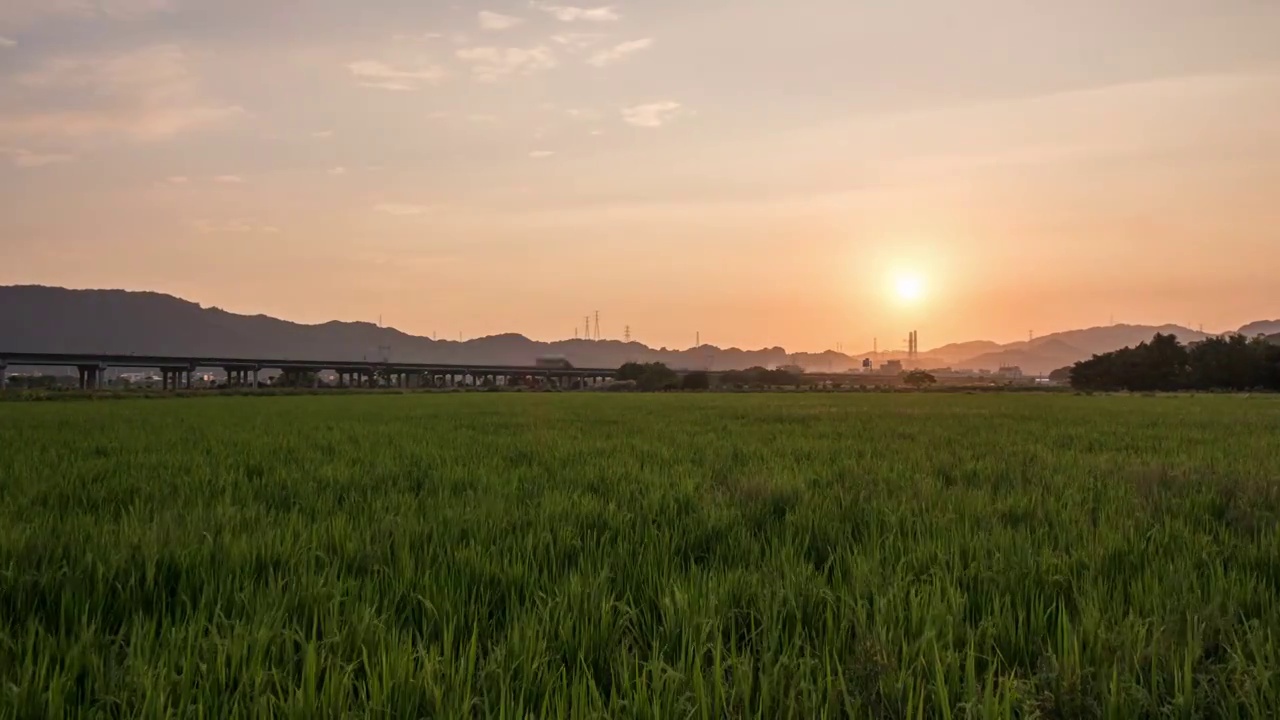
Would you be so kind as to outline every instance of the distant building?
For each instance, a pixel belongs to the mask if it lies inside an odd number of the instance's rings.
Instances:
[[[1023,373],[1020,367],[1016,366],[1001,366],[996,374],[1001,377],[1010,378],[1019,378],[1023,377]]]
[[[881,365],[880,371],[885,374],[899,374],[903,372],[904,368],[902,361],[897,359],[887,361]]]

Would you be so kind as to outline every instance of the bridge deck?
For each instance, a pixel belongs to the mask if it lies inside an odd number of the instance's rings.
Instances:
[[[192,370],[200,368],[270,370],[354,371],[433,372],[448,372],[464,374],[515,374],[519,373],[598,376],[617,373],[615,368],[564,368],[529,366],[475,365],[444,363],[417,363],[356,360],[320,360],[261,358],[246,358],[109,354],[22,353],[0,351],[0,367],[8,365],[63,367],[126,368],[146,368]]]

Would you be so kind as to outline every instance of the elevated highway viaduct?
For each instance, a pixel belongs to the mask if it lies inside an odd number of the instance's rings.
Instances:
[[[597,384],[613,379],[617,369],[488,365],[284,359],[103,354],[27,353],[0,351],[0,390],[7,384],[7,367],[14,366],[58,367],[74,368],[78,371],[80,388],[88,390],[105,387],[105,372],[110,369],[140,368],[160,371],[164,389],[190,388],[195,371],[205,369],[226,372],[228,386],[259,388],[262,371],[274,371],[297,380],[308,378],[318,387],[320,374],[326,371],[336,373],[340,387],[398,387],[403,388],[469,386],[489,384],[518,384],[524,381],[539,381],[578,386]]]

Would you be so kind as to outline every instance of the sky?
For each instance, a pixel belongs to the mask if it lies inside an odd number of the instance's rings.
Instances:
[[[156,290],[227,310],[309,322],[364,319],[443,339],[518,332],[539,340],[569,339],[598,310],[602,336],[678,348],[695,343],[800,350],[893,348],[916,328],[922,349],[975,338],[1002,341],[1113,322],[1190,325],[1221,331],[1280,314],[1280,3],[1270,0],[893,0],[619,0],[610,4],[569,5],[575,0],[6,0],[0,3],[0,283]],[[904,282],[922,292],[912,300],[895,291]]]

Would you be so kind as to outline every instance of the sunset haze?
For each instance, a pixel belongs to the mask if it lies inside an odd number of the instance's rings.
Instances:
[[[1255,0],[1130,0],[1126,2],[642,0],[579,6],[555,2],[380,0],[4,0],[0,22],[0,283],[153,290],[242,313],[262,313],[300,322],[377,319],[411,333],[455,338],[517,332],[541,341],[568,338],[598,309],[604,338],[631,336],[651,346],[688,347],[695,343],[802,350],[895,348],[915,329],[924,348],[980,338],[1002,342],[1115,321],[1226,330],[1280,313],[1280,4]]]

